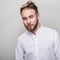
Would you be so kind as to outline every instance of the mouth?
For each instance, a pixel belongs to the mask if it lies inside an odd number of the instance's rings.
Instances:
[[[29,24],[25,26],[27,29],[27,30],[32,31],[34,27],[34,25],[33,24]]]
[[[34,26],[31,24],[27,26],[29,27],[27,28],[31,28],[30,29]]]
[[[28,28],[29,27],[33,26],[33,24],[28,24]]]
[[[28,25],[28,29],[30,30],[33,29],[33,24],[29,24],[31,25]]]

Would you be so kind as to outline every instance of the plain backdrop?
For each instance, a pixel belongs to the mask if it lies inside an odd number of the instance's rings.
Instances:
[[[20,14],[19,10],[22,4],[23,4],[28,0],[0,0],[0,60],[15,60],[15,49],[18,36],[24,32],[25,30],[22,20]],[[60,33],[60,0],[31,0],[35,2],[38,7],[40,15],[40,23],[45,26],[49,27],[56,30]]]

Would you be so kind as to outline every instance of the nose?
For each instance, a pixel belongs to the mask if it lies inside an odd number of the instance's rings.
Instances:
[[[27,23],[30,23],[30,19],[27,19]]]

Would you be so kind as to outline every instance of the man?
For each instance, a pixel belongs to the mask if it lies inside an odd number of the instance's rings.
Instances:
[[[39,15],[37,6],[33,3],[33,2],[29,1],[27,3],[22,6],[20,10],[23,22],[24,25],[27,30],[27,31],[20,36],[19,37],[17,43],[15,55],[16,54],[15,58],[16,56],[16,60],[60,60],[60,45],[59,36],[57,32],[58,31],[53,30],[53,29],[42,26],[39,22]]]

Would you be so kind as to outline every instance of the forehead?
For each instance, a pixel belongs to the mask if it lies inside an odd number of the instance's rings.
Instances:
[[[31,15],[34,15],[35,14],[35,10],[34,9],[26,8],[22,11],[22,14],[21,14],[23,17]]]

